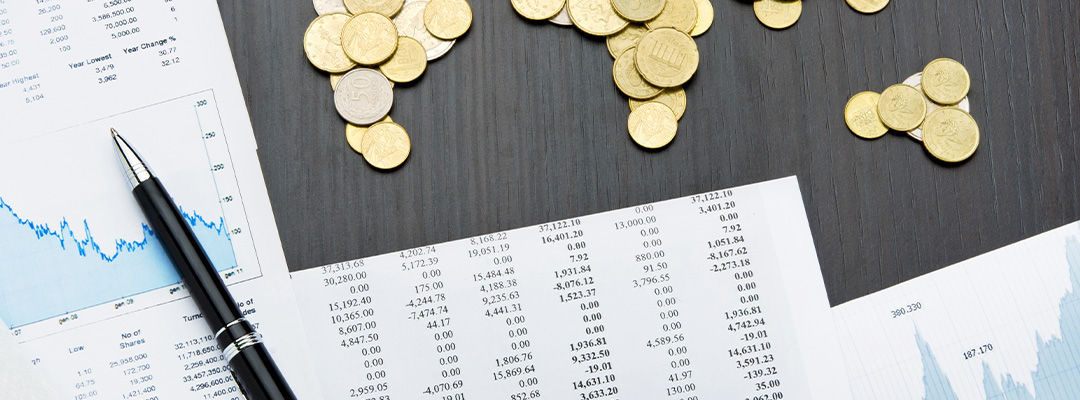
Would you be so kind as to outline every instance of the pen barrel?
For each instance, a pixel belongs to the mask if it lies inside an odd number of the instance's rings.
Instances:
[[[202,313],[203,317],[212,330],[216,331],[243,316],[236,302],[228,292],[225,284],[192,230],[191,225],[181,213],[161,183],[157,178],[151,178],[135,186],[132,192],[143,211],[154,234],[177,269],[191,296]]]
[[[253,326],[245,319],[236,302],[229,293],[225,284],[192,230],[191,225],[174,203],[161,183],[157,178],[150,178],[135,186],[133,193],[156,237],[175,266],[204,319],[212,330],[238,385],[249,400],[291,400],[295,397]]]

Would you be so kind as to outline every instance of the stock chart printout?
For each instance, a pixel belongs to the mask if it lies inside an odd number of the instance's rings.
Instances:
[[[257,325],[299,393],[314,389],[314,381],[306,376],[302,334],[299,330],[286,267],[257,158],[255,142],[216,4],[209,0],[154,0],[24,1],[0,0],[0,229],[0,317],[30,359],[25,362],[51,377],[61,391],[76,399],[241,398],[206,325],[133,198],[111,142],[110,128],[115,128],[137,148],[164,183],[245,312]]]
[[[791,178],[712,192],[339,263],[292,273],[313,352],[320,357],[315,370],[327,398],[474,400],[579,399],[777,400],[784,399],[844,400],[850,399],[823,283],[796,180]]]
[[[1067,400],[1080,399],[1080,223],[1073,223],[839,306],[835,310],[854,397],[862,399],[916,399],[935,400],[968,399]]]

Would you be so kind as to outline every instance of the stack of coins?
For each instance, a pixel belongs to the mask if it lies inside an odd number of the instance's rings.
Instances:
[[[890,130],[905,132],[912,138],[922,143],[929,154],[944,162],[962,162],[973,155],[979,144],[979,131],[977,123],[969,113],[970,105],[967,96],[970,86],[970,77],[963,65],[952,59],[940,58],[930,62],[923,71],[910,77],[902,83],[890,86],[881,93],[867,91],[856,94],[846,104],[844,114],[846,124],[855,135],[867,139],[878,139]]]
[[[304,36],[304,50],[310,62],[316,67],[328,73],[337,111],[347,122],[345,131],[347,143],[371,165],[380,169],[391,169],[403,164],[411,151],[411,142],[404,128],[391,120],[388,114],[392,106],[394,84],[414,81],[422,75],[428,63],[446,54],[457,39],[468,30],[472,21],[472,11],[466,0],[312,0],[319,15],[309,26]]]
[[[770,28],[779,30],[788,28],[796,23],[801,16],[802,6],[802,0],[754,0],[753,7],[755,15],[762,24]],[[877,13],[883,9],[888,5],[889,0],[846,0],[849,6],[860,13],[869,14]]]
[[[629,98],[628,131],[633,141],[643,147],[653,149],[664,147],[674,139],[679,121],[686,109],[686,95],[681,86],[693,76],[698,67],[699,53],[693,37],[705,33],[712,24],[714,14],[710,0],[511,0],[512,7],[523,17],[532,20],[549,20],[558,24],[568,22],[587,34],[606,37],[607,48],[614,61],[612,70],[616,87]]]

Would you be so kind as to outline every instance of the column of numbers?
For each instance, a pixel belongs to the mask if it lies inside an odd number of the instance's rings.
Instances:
[[[644,343],[646,351],[660,353],[666,359],[662,369],[666,370],[665,378],[664,395],[668,398],[683,400],[697,400],[692,364],[682,321],[680,317],[680,299],[671,277],[679,269],[669,264],[668,256],[665,250],[661,226],[653,205],[642,205],[634,208],[634,217],[614,222],[616,231],[633,236],[629,242],[639,244],[632,255],[632,262],[638,274],[630,282],[631,288],[637,293],[650,297],[655,307],[656,334]]]
[[[464,383],[462,376],[462,359],[457,347],[447,295],[446,281],[435,246],[427,246],[399,252],[399,256],[402,260],[401,269],[415,283],[412,287],[413,298],[406,305],[406,315],[408,320],[418,325],[432,341],[432,345],[436,358],[438,374],[429,381],[421,386],[420,392],[432,398],[443,400],[465,400]]]
[[[321,267],[323,287],[336,288],[337,297],[327,304],[327,309],[330,326],[335,332],[340,350],[355,358],[361,368],[357,373],[360,383],[347,387],[346,397],[367,400],[389,400],[389,386],[380,333],[373,304],[372,287],[363,259],[349,262],[339,263]]]
[[[481,295],[479,307],[482,313],[494,326],[493,332],[506,332],[499,338],[506,340],[498,344],[503,350],[492,362],[491,377],[498,387],[510,385],[501,397],[511,400],[540,399],[539,380],[529,333],[529,323],[526,310],[521,298],[522,294],[509,238],[506,232],[470,238],[467,253],[470,263],[477,263],[482,270],[473,274],[472,279],[477,286]]]

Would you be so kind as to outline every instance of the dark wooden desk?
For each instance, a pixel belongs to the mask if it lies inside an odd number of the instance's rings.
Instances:
[[[712,29],[697,40],[702,58],[697,76],[686,86],[690,104],[673,145],[655,154],[636,147],[626,134],[627,105],[610,78],[612,62],[602,39],[589,37],[571,27],[528,22],[514,13],[508,0],[473,0],[473,28],[416,83],[397,87],[391,116],[409,131],[414,149],[404,167],[389,173],[376,171],[348,148],[326,75],[308,64],[301,46],[302,34],[316,14],[308,0],[219,1],[259,145],[259,154],[290,269],[297,270],[328,263],[790,175],[798,175],[830,299],[835,305],[1080,218],[1080,2],[1055,0],[993,1],[895,1],[877,15],[859,15],[841,0],[805,1],[802,19],[791,29],[773,32],[758,23],[748,2],[713,0],[716,16]],[[880,90],[921,70],[928,61],[945,55],[965,63],[972,77],[971,112],[980,124],[982,139],[978,152],[965,164],[947,167],[932,161],[917,142],[898,134],[867,142],[849,134],[841,114],[847,99],[859,90]]]

